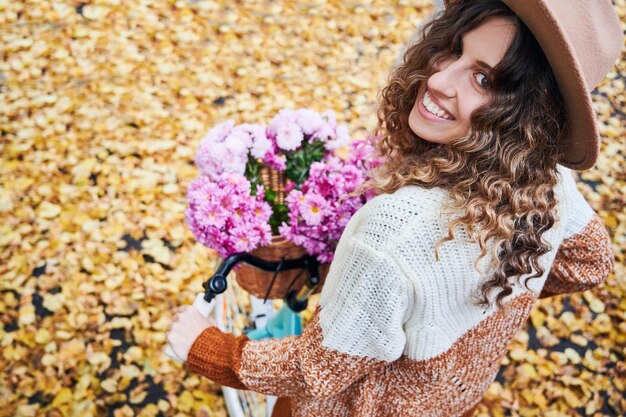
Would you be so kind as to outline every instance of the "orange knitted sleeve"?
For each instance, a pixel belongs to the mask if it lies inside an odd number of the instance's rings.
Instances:
[[[319,325],[319,305],[314,315],[304,329],[302,335],[260,340],[249,340],[245,335],[237,336],[222,332],[217,327],[209,327],[195,340],[188,355],[187,366],[190,371],[204,376],[220,384],[240,389],[248,389],[268,395],[284,397],[327,397],[339,393],[368,373],[389,363],[384,361],[371,358],[347,354],[322,346],[322,331]]]
[[[564,240],[559,248],[543,289],[540,295],[540,299],[562,293],[570,293],[587,290],[602,283],[614,268],[614,258],[610,236],[598,215],[596,213],[586,226],[578,233]]]
[[[237,337],[230,333],[225,333],[221,331],[216,327],[212,326],[204,330],[194,342],[188,354],[187,362],[187,366],[190,371],[196,373],[206,376],[219,384],[239,389],[247,389],[240,380],[236,370],[238,366],[242,350],[248,339],[244,334]]]

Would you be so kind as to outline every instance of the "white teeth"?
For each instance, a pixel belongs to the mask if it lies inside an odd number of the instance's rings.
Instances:
[[[436,105],[435,103],[430,100],[430,96],[428,91],[424,94],[423,103],[426,108],[430,113],[442,118],[449,120],[453,118],[447,113]]]

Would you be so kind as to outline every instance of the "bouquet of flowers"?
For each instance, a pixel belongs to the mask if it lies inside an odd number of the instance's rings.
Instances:
[[[332,109],[322,115],[310,109],[283,109],[267,124],[236,124],[231,120],[221,123],[210,130],[201,141],[194,159],[200,174],[187,189],[188,206],[185,213],[189,227],[198,241],[215,250],[223,259],[237,252],[250,252],[273,243],[273,238],[280,237],[302,247],[310,255],[315,255],[320,263],[325,264],[331,261],[338,240],[349,219],[371,196],[343,197],[358,187],[366,178],[367,170],[378,162],[370,160],[374,150],[369,140],[350,141],[347,127],[337,123]],[[342,159],[335,155],[335,151],[345,146],[349,147],[349,157]]]

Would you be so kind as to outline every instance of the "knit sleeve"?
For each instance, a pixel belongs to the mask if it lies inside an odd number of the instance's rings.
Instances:
[[[560,245],[540,297],[543,298],[557,294],[584,291],[602,283],[614,268],[614,256],[610,236],[606,228],[599,217],[578,190],[570,171],[564,171],[564,191],[568,199],[566,207],[567,211],[564,215],[565,221],[564,238]]]
[[[403,326],[410,302],[408,281],[397,264],[389,254],[375,250],[352,236],[338,247],[315,313],[301,335],[275,339],[250,340],[244,335],[236,337],[213,327],[208,328],[194,341],[188,356],[187,364],[189,371],[203,375],[220,384],[242,389],[249,389],[269,395],[282,396],[326,397],[336,395],[370,372],[399,358],[404,350],[405,338]]]

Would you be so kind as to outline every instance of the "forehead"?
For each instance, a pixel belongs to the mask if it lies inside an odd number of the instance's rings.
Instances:
[[[505,18],[496,16],[489,18],[473,29],[463,34],[463,45],[464,51],[477,59],[481,60],[494,67],[500,62],[507,50],[515,33],[516,29],[513,23],[509,20]]]

